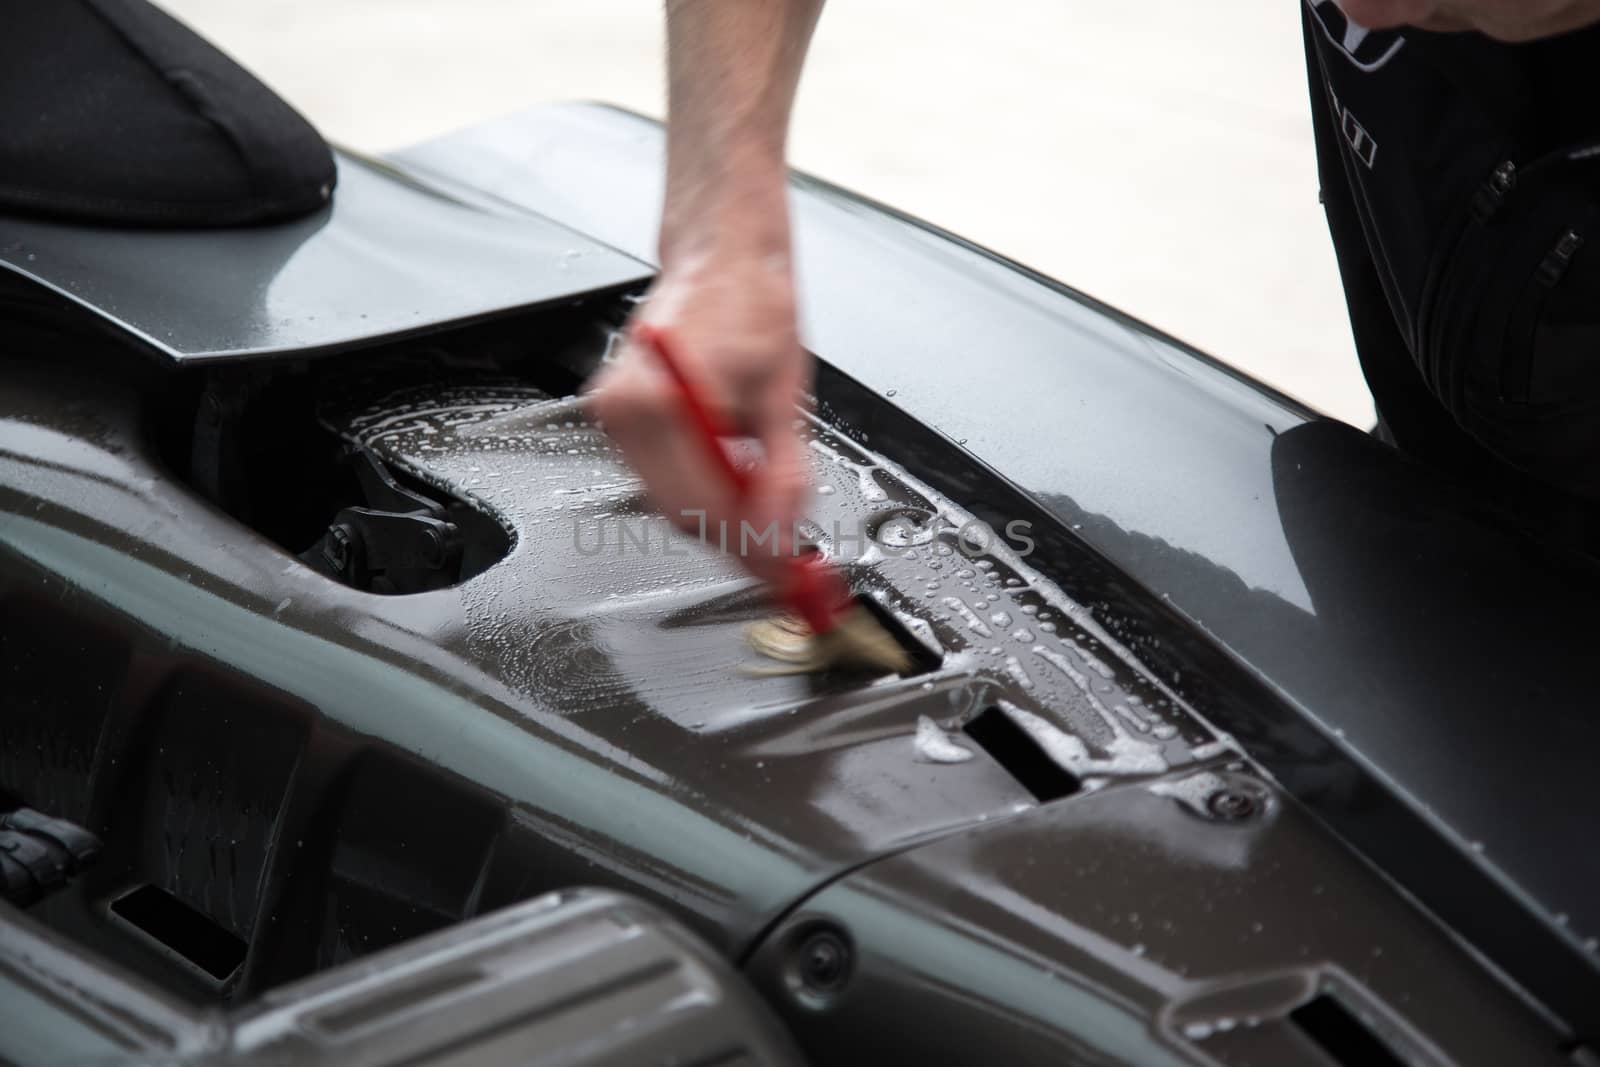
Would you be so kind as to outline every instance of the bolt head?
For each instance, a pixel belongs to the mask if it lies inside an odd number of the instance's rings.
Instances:
[[[1206,809],[1211,815],[1220,820],[1233,822],[1247,820],[1259,814],[1263,807],[1261,799],[1252,793],[1242,789],[1232,788],[1224,788],[1216,791],[1207,798]]]
[[[812,940],[805,948],[804,972],[810,985],[828,989],[837,983],[844,970],[844,947],[831,937],[823,936]]]
[[[842,935],[835,930],[823,928],[812,932],[799,945],[794,958],[794,974],[799,980],[799,993],[806,997],[815,998],[827,997],[842,988],[849,978],[851,967],[851,950]]]

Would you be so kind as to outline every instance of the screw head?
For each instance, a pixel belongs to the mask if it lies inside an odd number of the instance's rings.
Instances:
[[[847,971],[848,950],[839,938],[830,932],[820,932],[809,938],[802,946],[800,963],[802,976],[807,985],[818,992],[829,992],[841,984]]]
[[[1206,801],[1206,811],[1219,820],[1232,822],[1243,821],[1254,817],[1260,813],[1263,807],[1261,799],[1252,793],[1242,789],[1229,787],[1220,789],[1210,795]]]
[[[785,985],[798,1004],[809,1010],[826,1010],[849,982],[854,966],[852,945],[848,935],[834,923],[823,920],[808,922],[789,936],[787,957],[782,967]]]

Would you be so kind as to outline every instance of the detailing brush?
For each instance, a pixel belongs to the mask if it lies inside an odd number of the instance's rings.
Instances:
[[[914,666],[908,653],[868,610],[855,601],[839,572],[814,549],[786,557],[783,574],[774,584],[774,596],[794,616],[755,624],[749,635],[752,645],[764,654],[805,671],[818,671],[839,665],[904,674]],[[740,501],[749,496],[750,476],[737,466],[721,442],[725,434],[683,371],[662,328],[641,321],[631,328],[635,341],[655,355],[673,381],[690,420],[713,462]]]

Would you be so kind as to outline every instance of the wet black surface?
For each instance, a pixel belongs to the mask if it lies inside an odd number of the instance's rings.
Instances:
[[[1264,1026],[1217,1033],[1235,983],[1280,1015],[1321,994],[1373,1015],[1418,1062],[1544,1063],[1593,1017],[1592,866],[1576,855],[1594,811],[1583,762],[1594,746],[1584,661],[1594,602],[1590,573],[1367,442],[1078,297],[829,188],[807,185],[799,213],[828,274],[817,423],[807,425],[818,483],[812,534],[876,603],[940,655],[935,669],[909,678],[754,676],[742,628],[772,609],[729,561],[643,520],[637,486],[564,395],[581,374],[553,312],[506,323],[515,360],[462,331],[410,355],[264,369],[323,401],[281,432],[344,433],[435,492],[479,506],[512,540],[508,555],[454,588],[382,597],[333,582],[189,483],[167,417],[201,394],[183,373],[166,378],[23,335],[0,387],[0,666],[14,699],[0,723],[0,797],[80,820],[107,841],[101,863],[36,911],[57,932],[194,1001],[232,1001],[553,888],[613,886],[658,902],[760,978],[776,1002],[803,987],[789,1021],[825,1053],[830,1033],[895,1020],[861,1039],[959,1060],[967,1041],[1050,1062],[1194,1062],[1196,1044],[1227,1064],[1315,1062],[1302,1038]],[[242,966],[221,982],[115,925],[106,903],[149,884],[247,946]],[[1001,745],[964,730],[987,713],[1071,775],[1072,785],[1043,789]],[[822,933],[859,958],[819,996],[787,955]],[[1440,917],[1544,1003],[1531,1009],[1433,921]],[[628,309],[622,302],[564,312],[595,318],[589,361]],[[969,518],[983,519],[1010,548],[963,552]],[[626,158],[593,177],[601,192],[627,180]],[[1509,615],[1540,648],[1499,640]],[[319,455],[282,441],[287,464]]]
[[[1557,1040],[1416,910],[1226,746],[1196,716],[1248,696],[1225,669],[1212,678],[1217,704],[1193,710],[1121,648],[1077,602],[1007,549],[968,558],[959,535],[971,514],[834,428],[812,424],[816,540],[842,562],[859,589],[942,654],[938,668],[906,678],[756,676],[741,628],[772,610],[730,561],[686,540],[620,545],[616,524],[641,518],[637,486],[571,401],[493,370],[452,369],[448,387],[408,380],[414,363],[382,376],[322,370],[322,419],[439,491],[480,506],[513,534],[508,556],[457,588],[383,597],[338,585],[195,496],[151,458],[132,386],[39,367],[21,369],[1,388],[0,663],[19,699],[0,723],[0,771],[19,799],[73,811],[108,843],[103,860],[34,915],[75,942],[194,1002],[233,1002],[550,889],[585,884],[623,888],[666,906],[753,974],[824,1063],[842,1054],[833,1041],[959,1063],[975,1041],[1017,1062],[1191,1062],[1195,1042],[1218,1055],[1238,1042],[1193,1030],[1236,1018],[1207,983],[1293,981],[1272,1010],[1296,1006],[1329,968],[1352,975],[1400,1036],[1463,994],[1481,1005],[1463,1047],[1528,1049],[1526,1063],[1545,1063]],[[961,728],[983,714],[1002,715],[1081,784],[1043,797]],[[810,992],[790,1011],[790,945],[837,928],[847,970],[821,1016]],[[161,892],[189,911],[171,946],[114,918],[107,905],[130,892]],[[1165,634],[1158,603],[1089,565],[1072,570],[1077,591],[1124,602],[1141,633]],[[245,945],[242,965],[224,979],[184,960],[181,944]],[[1030,559],[1061,565],[1059,535],[1042,528]],[[1417,1007],[1417,974],[1436,969],[1454,976]],[[842,534],[856,518],[871,532],[859,548]],[[905,1029],[905,1019],[932,1009],[942,1022]],[[834,381],[828,410],[856,402]],[[1249,803],[1214,802],[1231,788]]]
[[[1298,1064],[1374,1067],[1383,1060],[1326,1060],[1310,1046],[1292,1015],[1320,992],[1362,1018],[1399,1062],[1427,1064],[1561,1063],[1537,1016],[1504,999],[1489,975],[1462,965],[1459,946],[1442,929],[1412,922],[1409,905],[1375,888],[1381,876],[1320,832],[1305,811],[1274,796],[1258,815],[1237,821],[1204,818],[1187,805],[1248,777],[1208,771],[1155,784],[1123,784],[1071,803],[1043,806],[1008,821],[976,827],[885,860],[826,887],[775,931],[751,965],[752,974],[783,1011],[814,1061],[1137,1065],[1163,1067],[1191,1062],[1176,1049],[1190,1043],[1229,1067],[1283,1067]],[[853,976],[820,1012],[789,992],[785,973],[795,933],[820,925],[843,932],[853,948]],[[997,1043],[994,1018],[1025,1019]]]
[[[1211,733],[1054,586],[1006,550],[968,557],[959,536],[967,515],[838,433],[815,426],[816,539],[843,562],[857,587],[943,656],[937,669],[910,677],[759,675],[742,630],[773,609],[730,561],[653,523],[620,550],[619,524],[642,520],[637,487],[602,436],[565,400],[491,369],[452,368],[448,385],[407,381],[400,362],[375,379],[326,370],[322,418],[426,484],[484,509],[512,534],[507,557],[455,589],[383,597],[340,586],[198,499],[160,467],[138,427],[137,383],[82,386],[74,374],[35,367],[5,385],[5,661],[24,700],[5,721],[1,746],[9,789],[77,812],[108,837],[106,861],[45,911],[52,923],[188,995],[237,997],[458,920],[496,903],[579,882],[621,886],[667,903],[736,957],[811,887],[876,857],[960,827],[1025,811],[1038,803],[1025,785],[960,732],[965,720],[1001,706],[1094,788],[1123,777],[1148,777],[1222,751]],[[129,940],[105,920],[105,901],[145,883],[165,890],[250,946],[243,968],[221,984]],[[94,689],[60,717],[54,678],[88,655]]]
[[[638,729],[655,720],[706,733],[794,713],[815,697],[862,690],[872,679],[845,672],[822,678],[756,676],[764,664],[744,647],[742,628],[773,610],[721,550],[722,533],[708,530],[704,541],[672,531],[645,511],[641,488],[602,433],[585,420],[577,402],[500,384],[443,387],[427,383],[390,388],[348,413],[328,412],[332,426],[418,477],[482,506],[512,531],[516,544],[507,565],[463,586],[467,654],[511,685],[605,731],[621,720]],[[846,569],[855,587],[942,654],[943,664],[914,686],[895,681],[909,699],[961,678],[981,680],[989,701],[1006,700],[1057,748],[1083,748],[1073,759],[1096,777],[1156,773],[1192,760],[1192,747],[1215,741],[1171,695],[1015,551],[1032,549],[1026,523],[1007,538],[841,435],[811,423],[807,431],[817,489],[804,530]],[[975,711],[932,704],[918,708],[955,728]],[[729,543],[759,531],[727,531]]]
[[[1039,518],[1040,567],[1211,721],[1232,734],[1297,796],[1562,1016],[1600,1036],[1600,897],[1591,848],[1600,814],[1587,763],[1600,743],[1592,676],[1600,634],[1600,576],[1522,516],[1491,509],[1351,428],[1317,419],[1315,413],[1087,296],[839,188],[797,174],[792,189],[807,344],[848,384],[834,409],[903,464],[985,519]],[[398,159],[565,220],[647,261],[653,254],[662,137],[654,122],[600,106],[546,108],[484,124],[399,153]],[[942,450],[959,442],[961,463]]]
[[[578,294],[635,285],[649,273],[640,263],[558,224],[517,212],[497,214],[463,205],[375,162],[339,152],[339,189],[330,206],[296,222],[199,231],[71,225],[24,217],[0,216],[0,268],[36,282],[144,344],[151,352],[179,363],[214,362],[333,351],[534,307],[563,303]]]

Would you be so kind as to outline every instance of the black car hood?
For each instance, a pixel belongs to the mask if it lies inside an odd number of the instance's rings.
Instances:
[[[936,984],[970,1002],[980,980],[934,978],[917,955],[938,927],[1036,965],[1051,936],[1136,981],[1168,1044],[1190,1040],[1163,1013],[1200,983],[1236,979],[1227,945],[1272,926],[1255,966],[1296,972],[1300,997],[1326,972],[1350,973],[1386,1002],[1483,1003],[1489,975],[1452,936],[1494,961],[1578,1034],[1594,1034],[1593,871],[1565,854],[1593,823],[1593,796],[1572,773],[1512,795],[1540,766],[1570,773],[1596,745],[1579,657],[1595,585],[1351,428],[1329,423],[1126,319],[973,248],[825,186],[799,181],[796,214],[819,364],[817,418],[804,424],[820,493],[809,517],[878,609],[939,652],[931,672],[901,679],[753,674],[740,630],[772,609],[729,562],[647,529],[640,489],[567,395],[593,362],[564,364],[569,346],[602,359],[633,298],[618,291],[515,319],[334,359],[156,370],[115,351],[114,366],[146,377],[127,386],[78,372],[56,337],[0,387],[0,615],[33,716],[12,734],[29,804],[102,827],[116,855],[44,909],[107,951],[133,952],[104,929],[104,902],[126,876],[177,886],[187,902],[257,948],[239,981],[251,991],[547,887],[607,884],[665,903],[733,957],[750,960],[805,933],[803,903],[831,896],[857,913],[864,979]],[[152,417],[172,382],[198,385],[177,467],[228,436],[208,427],[270,379],[315,382],[318,426],[500,524],[510,550],[460,585],[390,596],[332,581],[296,545],[254,534],[205,479],[181,484]],[[634,117],[580,108],[488,128],[406,154],[476,227],[514,198],[644,257],[657,131]],[[1542,765],[1533,742],[1498,745],[1508,674],[1436,683],[1461,649],[1483,667],[1482,613],[1457,575],[1493,566],[1540,598],[1569,583],[1542,660],[1563,743]],[[993,710],[1074,779],[1052,793],[978,736]],[[958,534],[973,517],[1006,534],[1007,548],[966,557]],[[285,423],[264,421],[269,471],[293,467]],[[1408,705],[1448,692],[1474,727]],[[858,894],[891,900],[915,935],[858,906]],[[443,265],[415,249],[383,269],[429,276]],[[202,351],[225,363],[274,354],[267,344]],[[345,340],[277,350],[292,357],[379,338],[347,330]],[[1248,900],[1226,923],[1205,918],[1221,892]],[[513,154],[548,147],[552,127],[571,141],[542,164]],[[320,322],[337,280],[295,306]],[[241,812],[213,860],[205,827]],[[983,860],[931,877],[927,858],[971,856]],[[1128,876],[1105,863],[1107,835],[1126,846]],[[609,284],[643,276],[635,261],[603,254],[618,269]],[[530,214],[525,223],[563,246],[567,231]],[[128,783],[148,791],[147,819],[127,803]],[[401,378],[413,354],[440,377]],[[987,904],[962,900],[991,871]],[[1016,919],[968,921],[992,905]]]
[[[1560,549],[1355,429],[1332,421],[1113,309],[948,234],[821,181],[796,175],[792,188],[806,332],[820,359],[885,398],[846,413],[878,442],[934,430],[996,475],[995,484],[958,486],[936,469],[917,472],[990,519],[1016,514],[1021,499],[1037,503],[1088,549],[1178,612],[1195,642],[1150,639],[1164,624],[1096,603],[1096,616],[1363,853],[1544,999],[1600,1028],[1600,870],[1592,842],[1600,811],[1588,770],[1600,736],[1590,675],[1600,634],[1600,567]],[[540,210],[648,260],[657,223],[663,139],[657,123],[613,109],[579,104],[487,122],[396,153],[398,163]],[[1240,663],[1265,684],[1256,698],[1229,699],[1218,680]],[[1095,602],[1069,570],[1051,571],[1069,592]]]

